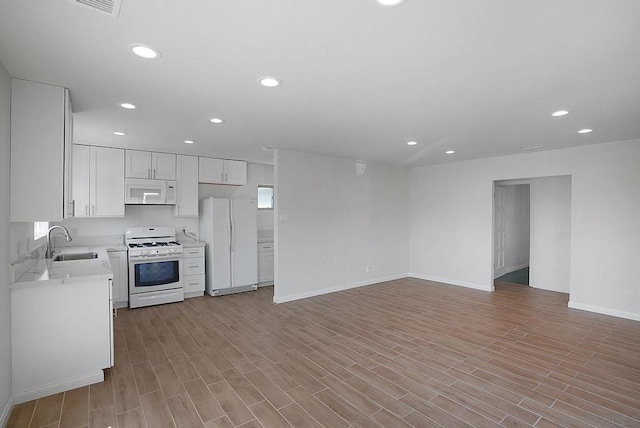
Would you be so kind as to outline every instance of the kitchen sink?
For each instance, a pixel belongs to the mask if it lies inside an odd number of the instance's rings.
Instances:
[[[94,259],[98,258],[98,254],[94,252],[87,252],[83,253],[61,254],[57,255],[53,258],[53,261],[62,261],[85,260]]]

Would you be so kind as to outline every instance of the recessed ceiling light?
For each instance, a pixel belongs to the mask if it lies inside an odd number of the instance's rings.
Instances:
[[[148,59],[152,59],[160,57],[161,55],[160,51],[150,46],[142,44],[134,44],[129,46],[129,49],[136,55],[142,58]]]
[[[215,124],[220,124],[224,122],[223,119],[219,118],[211,118],[210,121],[211,122]]]
[[[118,136],[122,136],[127,135],[123,132],[119,131],[114,131],[113,134]]]
[[[378,4],[383,7],[396,7],[401,5],[407,1],[405,0],[377,0]]]
[[[262,149],[264,151],[268,151],[266,152],[272,151],[272,147],[267,146],[263,146]]]
[[[522,147],[520,147],[520,150],[530,150],[540,148],[544,146],[541,144],[535,144],[537,145],[533,145]]]
[[[258,80],[261,85],[267,87],[276,87],[281,85],[282,83],[280,80],[274,77],[268,76],[264,76],[266,77],[262,77]]]
[[[415,141],[410,141],[406,143],[408,144],[406,145],[412,146],[417,145],[417,142]]]
[[[187,144],[194,144],[194,141],[192,140],[184,140],[184,143]]]
[[[564,110],[560,110],[553,113],[552,114],[553,117],[557,117],[564,116],[569,114],[569,111]]]
[[[449,150],[444,153],[448,154],[455,154],[455,151],[453,150]]]
[[[136,106],[130,103],[122,103],[119,105],[123,108],[128,109],[135,109],[136,107]]]
[[[579,134],[583,134],[590,133],[594,130],[586,128],[584,129],[582,129],[578,131]]]

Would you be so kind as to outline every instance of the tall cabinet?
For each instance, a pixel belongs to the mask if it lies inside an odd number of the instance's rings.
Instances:
[[[124,195],[124,150],[120,149],[80,145],[73,145],[73,199],[72,204],[74,217],[100,217],[125,216]]]
[[[12,78],[11,117],[11,191],[10,216],[12,222],[49,221],[60,221],[71,215],[71,150],[73,119],[70,95],[68,89],[61,87]]]
[[[176,194],[177,198],[175,208],[175,217],[198,217],[198,157],[194,156],[176,155]]]

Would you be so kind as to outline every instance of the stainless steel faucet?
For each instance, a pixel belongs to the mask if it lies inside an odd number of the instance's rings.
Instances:
[[[45,254],[45,258],[52,258],[54,253],[54,243],[52,231],[56,229],[60,229],[64,232],[66,241],[68,242],[72,240],[72,238],[69,233],[66,227],[58,225],[54,225],[48,229],[47,236],[47,249]]]

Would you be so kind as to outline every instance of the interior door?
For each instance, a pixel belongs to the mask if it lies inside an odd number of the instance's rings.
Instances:
[[[231,287],[232,285],[231,278],[230,243],[230,205],[228,199],[211,199],[212,207],[212,220],[211,253],[209,259],[212,270],[212,289],[216,290]]]
[[[258,284],[257,235],[257,208],[256,201],[247,199],[231,200],[232,224],[232,239],[231,254],[232,276],[233,281],[232,286],[237,287]]]
[[[506,237],[506,217],[505,208],[506,188],[501,186],[495,186],[494,191],[494,275],[494,279],[500,276],[504,273]]]

